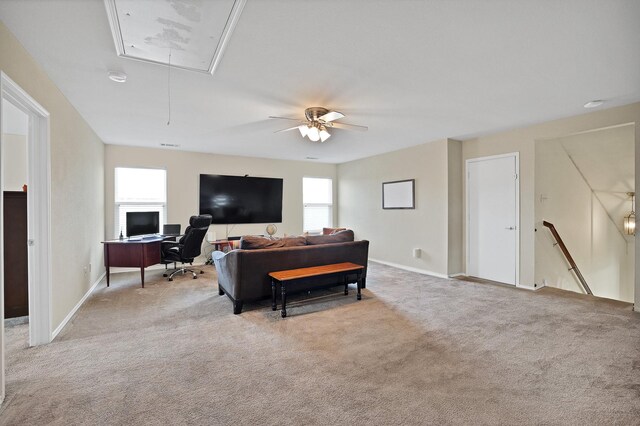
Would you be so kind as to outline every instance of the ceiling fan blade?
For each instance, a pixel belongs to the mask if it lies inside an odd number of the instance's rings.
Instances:
[[[284,132],[296,129],[297,129],[301,126],[295,126],[293,127],[292,127],[276,131],[273,133],[277,133]]]
[[[329,112],[319,117],[318,119],[321,120],[325,122],[329,122],[345,117],[345,115],[340,112],[336,111],[329,111]]]
[[[369,130],[367,126],[356,125],[344,123],[339,123],[333,122],[335,123],[331,123],[331,127],[341,129],[348,130],[365,131]]]
[[[286,120],[297,121],[302,123],[303,121],[299,118],[280,117],[278,117],[280,116],[270,116],[267,118],[274,119],[279,119]]]

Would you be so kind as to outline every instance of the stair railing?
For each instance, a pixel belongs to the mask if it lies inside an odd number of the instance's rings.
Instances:
[[[559,234],[553,224],[543,220],[543,225],[548,228],[549,228],[556,242],[554,245],[558,245],[565,257],[571,267],[569,270],[573,270],[578,279],[586,293],[591,295],[593,294],[576,264]]]

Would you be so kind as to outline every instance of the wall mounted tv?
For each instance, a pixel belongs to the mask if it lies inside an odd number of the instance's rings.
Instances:
[[[200,174],[200,214],[211,214],[213,224],[278,223],[282,222],[282,207],[283,179],[277,178],[250,177]]]
[[[151,211],[147,212],[126,212],[126,233],[128,237],[142,235],[156,234],[159,233],[159,211]]]

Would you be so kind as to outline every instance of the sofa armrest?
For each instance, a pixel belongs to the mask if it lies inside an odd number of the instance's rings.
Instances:
[[[233,299],[236,299],[236,283],[240,282],[241,269],[240,266],[240,258],[237,250],[232,250],[232,251],[225,253],[221,251],[214,251],[211,255],[217,272],[218,280],[218,285],[222,287]]]

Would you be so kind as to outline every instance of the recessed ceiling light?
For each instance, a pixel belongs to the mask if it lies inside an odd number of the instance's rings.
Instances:
[[[602,100],[593,100],[584,104],[584,108],[594,108],[602,105],[605,102]]]
[[[109,79],[115,82],[122,83],[126,82],[127,78],[127,75],[123,72],[114,71],[110,71],[108,74]]]

